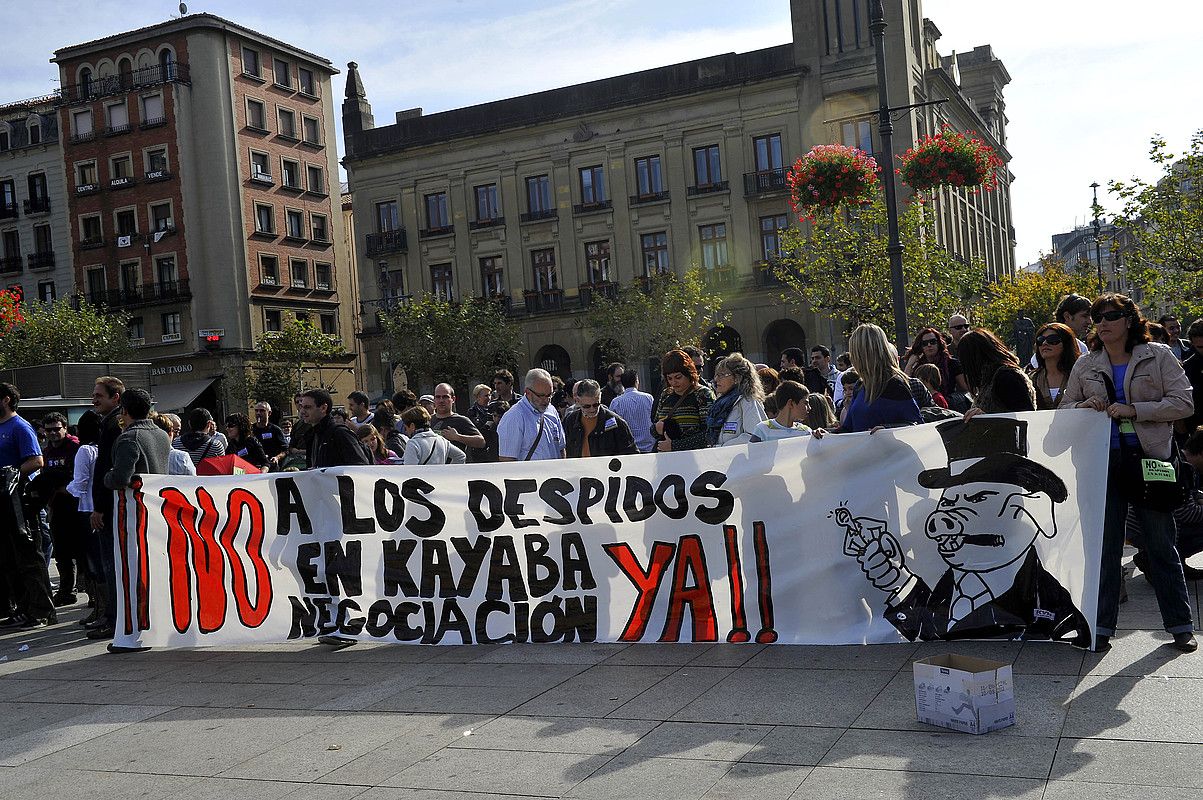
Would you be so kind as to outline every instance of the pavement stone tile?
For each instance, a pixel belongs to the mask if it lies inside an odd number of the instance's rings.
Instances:
[[[314,796],[312,786],[308,784],[273,780],[248,780],[213,778],[202,778],[188,786],[172,800],[243,800],[308,800]],[[321,800],[350,800],[361,796],[367,789],[362,786],[329,786],[322,789]]]
[[[26,702],[55,703],[75,703],[96,705],[117,704],[138,704],[149,703],[148,698],[169,689],[173,684],[164,677],[140,681],[88,680],[53,681],[51,689],[23,695],[20,699]],[[180,703],[156,702],[149,704],[174,706]]]
[[[410,788],[526,795],[538,797],[560,797],[609,761],[610,756],[596,755],[582,757],[578,754],[509,751],[444,749],[416,763],[384,781],[384,785]]]
[[[1057,738],[1027,737],[998,737],[948,732],[857,730],[847,731],[825,756],[821,765],[852,768],[1045,779],[1048,775],[1057,747]]]
[[[464,664],[438,665],[438,672],[414,683],[450,686],[511,686],[546,690],[588,669],[589,664],[542,664],[533,670],[530,664],[498,663],[481,662]]]
[[[495,715],[510,712],[540,694],[543,689],[527,687],[421,685],[395,691],[389,696],[367,707],[371,711],[397,711],[443,713],[485,714]]]
[[[893,672],[909,664],[918,645],[907,643],[902,644],[854,645],[774,645],[763,649],[746,663],[748,667],[763,668],[825,669],[832,670],[881,670]]]
[[[57,693],[65,686],[62,682],[29,678],[4,676],[0,678],[0,701],[11,700],[19,700],[27,698],[35,702],[41,697],[53,693]]]
[[[488,652],[475,660],[486,663],[555,664],[598,664],[626,649],[630,645],[617,643],[574,643],[549,646],[526,643],[499,647]]]
[[[847,727],[856,719],[892,678],[891,673],[876,671],[851,671],[783,669],[758,669],[744,667],[731,674],[672,717],[675,721],[728,722],[813,726]]]
[[[1166,786],[1203,789],[1203,760],[1199,759],[1200,749],[1198,745],[1177,743],[1065,738],[1060,741],[1050,777],[1054,780],[1136,785],[1145,787]]]
[[[837,728],[791,726],[775,726],[766,736],[741,758],[742,762],[807,766],[814,766],[819,764],[831,748],[843,734],[843,729]]]
[[[668,665],[682,665],[690,663],[701,657],[705,652],[713,648],[713,644],[675,643],[635,643],[628,646],[609,657],[602,663],[609,666]]]
[[[393,717],[395,738],[319,778],[317,783],[377,785],[394,775],[463,738],[464,732],[478,728],[495,718],[483,715],[437,714],[405,714],[400,719]]]
[[[736,668],[743,665],[768,646],[754,643],[736,644],[724,644],[712,645],[689,662],[689,666],[724,667]]]
[[[655,757],[722,761],[731,762],[740,760],[773,730],[771,726],[715,723],[664,722],[627,750],[626,757],[650,758]]]
[[[1203,678],[1203,657],[1199,653],[1185,654],[1166,645],[1172,641],[1172,635],[1160,630],[1121,631],[1111,642],[1111,650],[1103,654],[1087,653],[1083,664],[1081,673],[1092,675],[1127,675],[1131,676],[1162,675],[1173,677]]]
[[[1087,652],[1062,642],[1030,641],[1024,643],[1017,657],[1012,664],[1014,675],[1079,675]]]
[[[904,798],[908,800],[947,800],[951,798],[971,798],[975,800],[985,800],[989,798],[1006,798],[1010,800],[1042,800],[1044,781],[1035,779],[899,771],[891,770],[816,767],[806,778],[793,796],[794,800],[864,800],[868,798]]]
[[[751,797],[760,800],[788,800],[811,771],[811,767],[742,763],[734,764],[718,783],[703,795],[703,800],[746,800]]]
[[[652,721],[618,720],[586,718],[504,716],[493,720],[473,729],[471,736],[462,736],[447,746],[457,748],[480,748],[498,750],[519,750],[533,752],[547,752],[616,755],[638,743],[642,744],[642,739],[659,724]]]
[[[1133,677],[1129,676],[1092,676],[1083,676],[1073,696],[1062,735],[1071,738],[1105,738],[1164,742],[1203,743],[1203,715],[1199,711],[1199,698],[1203,697],[1203,680],[1162,676]]]
[[[185,776],[79,770],[68,768],[47,770],[41,763],[12,768],[0,768],[0,796],[7,800],[54,800],[85,797],[89,800],[129,800],[134,797],[143,800],[176,800],[185,789],[196,782],[197,778]]]
[[[503,795],[466,792],[402,788],[398,787],[375,787],[366,790],[361,794],[356,796],[356,800],[543,800],[535,796],[507,794]]]
[[[164,705],[203,708],[228,708],[235,709],[265,707],[277,707],[302,710],[311,709],[328,698],[329,690],[314,692],[306,687],[293,685],[188,681],[164,686],[143,698],[141,702]]]
[[[590,668],[546,691],[515,709],[514,713],[533,716],[604,717],[622,706],[675,671],[672,666],[607,666],[599,665]]]
[[[582,800],[612,800],[616,798],[655,798],[659,800],[695,800],[717,785],[733,765],[723,761],[694,761],[681,759],[620,757],[606,764],[568,793],[567,797]]]
[[[1020,736],[1053,737],[1059,736],[1066,719],[1069,701],[1079,679],[1074,676],[1042,675],[1021,675],[1015,677],[1016,711],[1016,724],[992,733],[991,736]],[[935,731],[939,728],[917,721],[914,694],[913,671],[906,670],[898,673],[850,727],[861,729]]]
[[[1191,788],[1156,786],[1139,786],[1131,784],[1121,785],[1063,781],[1049,781],[1045,789],[1043,800],[1097,800],[1101,797],[1115,796],[1121,793],[1126,797],[1140,798],[1140,800],[1198,800],[1198,790]]]
[[[607,715],[612,718],[659,720],[669,719],[691,702],[732,673],[732,668],[699,667],[691,664],[674,672]]]
[[[110,704],[84,706],[74,705],[66,706],[77,711],[73,716],[59,718],[48,725],[40,725],[17,735],[6,736],[0,740],[0,766],[17,766],[120,729],[128,725],[154,717],[172,710],[168,707],[136,706]]]

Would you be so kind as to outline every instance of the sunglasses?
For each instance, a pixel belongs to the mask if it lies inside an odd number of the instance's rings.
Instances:
[[[950,330],[966,330],[971,326],[968,323],[955,325],[950,326]]]
[[[921,343],[924,347],[929,346],[937,346],[940,340],[934,339],[924,339]]]
[[[1035,339],[1035,345],[1040,346],[1045,344],[1054,345],[1061,344],[1063,341],[1061,334],[1057,333],[1050,333],[1050,334],[1039,336]]]
[[[594,403],[590,404],[586,403],[579,403],[578,401],[577,406],[583,410],[592,410],[600,408],[600,403]]]
[[[540,393],[531,388],[525,390],[538,398],[546,400],[551,397],[554,392],[545,393]]]
[[[1092,314],[1091,318],[1094,323],[1097,324],[1103,321],[1114,322],[1129,316],[1126,311],[1118,310],[1112,310],[1096,314]]]

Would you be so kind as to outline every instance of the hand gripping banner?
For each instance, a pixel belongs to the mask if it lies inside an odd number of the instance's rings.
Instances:
[[[145,476],[117,505],[118,645],[169,647],[275,642],[334,634],[364,641],[437,644],[520,642],[734,642],[838,644],[969,638],[1036,638],[1090,642],[1095,617],[1108,456],[1108,421],[1100,414],[1073,410],[986,417],[863,434],[794,439],[681,453],[556,461],[454,466],[349,468],[226,477]]]

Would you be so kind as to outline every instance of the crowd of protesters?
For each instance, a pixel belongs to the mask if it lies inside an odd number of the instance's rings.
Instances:
[[[311,389],[294,397],[298,418],[275,424],[270,403],[255,402],[252,417],[236,412],[224,418],[224,433],[206,408],[192,409],[185,418],[153,412],[150,394],[109,376],[97,378],[92,408],[72,427],[61,413],[50,413],[34,425],[18,416],[18,387],[0,383],[0,462],[8,494],[0,527],[13,530],[0,555],[0,626],[39,627],[56,622],[56,607],[74,605],[84,593],[93,612],[82,621],[92,639],[111,639],[116,618],[112,520],[113,492],[143,473],[194,474],[206,462],[231,456],[263,472],[362,465],[409,466],[582,458],[690,450],[778,440],[789,437],[865,432],[987,414],[1072,408],[1091,408],[1112,419],[1096,646],[1105,650],[1125,595],[1121,559],[1125,542],[1139,548],[1134,562],[1154,588],[1165,626],[1180,650],[1196,649],[1186,582],[1203,576],[1185,560],[1203,550],[1203,426],[1203,319],[1183,328],[1172,315],[1151,323],[1129,297],[1107,293],[1093,300],[1075,294],[1062,298],[1053,319],[1036,328],[1033,356],[1027,364],[993,331],[972,325],[965,314],[952,315],[945,330],[924,326],[902,356],[880,327],[867,323],[852,330],[846,352],[833,357],[829,347],[788,348],[773,367],[732,352],[714,363],[707,381],[705,352],[691,344],[665,353],[659,363],[664,388],[657,398],[641,389],[638,371],[618,362],[606,366],[603,379],[566,382],[543,369],[530,369],[519,382],[507,368],[471,388],[465,414],[457,413],[455,388],[445,381],[421,397],[406,389],[374,404],[363,391],[349,393],[345,410],[323,389]],[[1164,513],[1133,502],[1124,487],[1131,453],[1175,462],[1192,490],[1180,508]],[[52,553],[59,578],[53,589],[48,565]]]

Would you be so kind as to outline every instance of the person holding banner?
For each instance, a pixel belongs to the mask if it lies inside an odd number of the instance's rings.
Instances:
[[[1128,509],[1133,506],[1143,534],[1143,543],[1149,569],[1148,578],[1153,586],[1166,630],[1174,636],[1173,646],[1184,652],[1194,652],[1198,645],[1193,633],[1193,616],[1179,554],[1175,546],[1175,523],[1170,511],[1151,508],[1131,491],[1143,492],[1149,471],[1147,462],[1168,462],[1173,456],[1173,423],[1192,413],[1191,388],[1180,363],[1168,346],[1149,343],[1148,323],[1137,305],[1124,294],[1105,294],[1095,299],[1089,311],[1096,330],[1090,338],[1090,352],[1074,362],[1061,408],[1089,408],[1106,414],[1112,419],[1111,446],[1104,521],[1096,647],[1105,651],[1116,628],[1122,574],[1121,566]],[[1125,468],[1125,463],[1135,465],[1135,472]]]
[[[714,397],[711,390],[700,384],[697,368],[693,360],[685,351],[678,349],[666,353],[661,361],[661,370],[667,386],[656,407],[656,421],[651,432],[657,440],[656,451],[663,452],[700,449],[707,447],[707,434],[706,423]]]
[[[748,443],[760,422],[767,419],[763,404],[764,395],[759,376],[752,363],[740,353],[734,353],[722,359],[715,368],[714,385],[718,397],[711,406],[706,421],[709,446],[720,446]]]
[[[551,460],[564,457],[566,440],[560,415],[550,406],[555,389],[551,376],[546,370],[535,368],[527,372],[524,382],[525,389],[522,398],[505,413],[497,426],[499,461],[504,462],[513,461]]]
[[[758,424],[750,439],[752,443],[802,436],[812,436],[812,430],[804,424],[809,411],[808,399],[811,394],[805,386],[794,381],[787,380],[780,383],[774,391],[774,398],[778,412],[774,418],[770,418]]]

